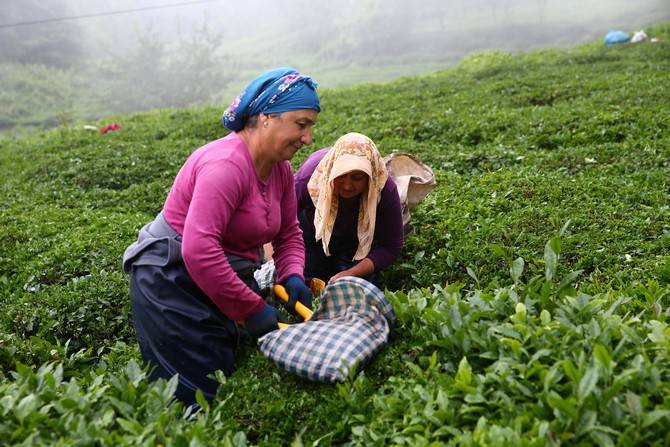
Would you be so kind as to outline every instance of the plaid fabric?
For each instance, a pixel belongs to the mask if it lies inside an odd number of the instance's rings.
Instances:
[[[314,320],[320,320],[340,317],[347,312],[347,308],[351,307],[355,312],[361,315],[371,315],[375,310],[380,312],[392,328],[395,325],[396,317],[391,304],[381,290],[371,283],[358,277],[349,276],[328,285],[324,290],[322,294],[322,301],[321,305],[315,312],[312,318]]]
[[[360,370],[387,342],[390,332],[396,320],[391,304],[382,292],[374,285],[362,279],[353,277],[344,277],[325,288],[321,296],[321,305],[315,312],[310,321],[293,325],[285,329],[272,332],[259,339],[259,346],[264,355],[285,370],[311,380],[329,382],[344,381],[352,371]]]

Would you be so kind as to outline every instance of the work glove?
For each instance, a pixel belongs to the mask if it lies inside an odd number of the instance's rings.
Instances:
[[[278,329],[279,316],[276,308],[266,303],[261,311],[245,321],[245,327],[248,333],[253,336],[258,338],[274,330]]]
[[[312,293],[309,287],[305,283],[303,279],[296,274],[292,274],[283,283],[289,297],[288,307],[290,311],[295,311],[296,302],[300,302],[311,310],[312,308]]]

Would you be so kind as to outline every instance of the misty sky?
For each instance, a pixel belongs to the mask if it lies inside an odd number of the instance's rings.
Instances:
[[[405,0],[218,0],[196,3],[186,0],[64,0],[49,2],[30,1],[33,6],[32,14],[22,14],[26,0],[0,0],[0,52],[8,55],[20,45],[2,48],[12,32],[16,42],[45,40],[54,47],[58,47],[57,39],[66,35],[79,54],[77,61],[89,60],[88,66],[106,67],[111,61],[130,57],[143,40],[160,40],[165,45],[167,57],[177,55],[178,41],[205,34],[203,29],[222,38],[207,49],[216,55],[217,65],[208,68],[216,73],[217,93],[210,98],[214,101],[231,100],[248,80],[262,71],[279,66],[293,66],[311,75],[325,88],[370,81],[375,82],[448,68],[472,52],[485,50],[520,51],[546,47],[562,47],[602,39],[610,28],[631,32],[670,18],[670,0],[419,0],[412,2]],[[8,24],[43,20],[66,16],[84,16],[97,14],[107,15],[16,27],[2,27]],[[119,11],[173,5],[181,6],[113,14]],[[51,58],[57,62],[70,57],[69,53]],[[85,73],[72,64],[63,64],[67,69]],[[118,79],[128,71],[111,72]],[[94,86],[98,79],[94,77],[87,82]],[[64,3],[70,10],[60,9]]]
[[[670,15],[670,2],[665,0],[425,0],[414,2],[387,0],[338,0],[222,0],[191,4],[186,0],[183,6],[83,19],[80,23],[88,27],[91,32],[115,34],[123,40],[124,36],[119,36],[119,31],[131,32],[135,29],[151,28],[169,34],[179,29],[188,30],[195,24],[206,20],[223,31],[229,40],[240,40],[280,30],[300,34],[302,28],[327,27],[334,22],[346,23],[364,15],[370,9],[378,7],[403,16],[442,13],[450,26],[461,28],[479,27],[484,24],[499,23],[519,24],[542,21],[547,23],[564,22],[581,24],[591,22],[602,30],[603,19],[607,19],[611,27],[639,27],[656,20]],[[113,2],[98,0],[68,0],[74,15],[81,15],[178,4],[180,0],[117,0]],[[25,20],[40,19],[36,17],[24,17]],[[402,26],[402,19],[396,22]],[[16,2],[22,0],[2,0]]]
[[[322,28],[334,22],[346,23],[364,15],[373,8],[387,9],[390,14],[421,16],[423,12],[433,15],[441,11],[450,26],[456,26],[460,28],[477,27],[491,22],[517,24],[542,20],[548,23],[557,22],[582,23],[592,22],[601,26],[602,19],[607,19],[613,27],[642,26],[651,21],[659,19],[664,9],[666,18],[670,12],[670,2],[665,0],[425,0],[414,2],[387,0],[309,0],[220,0],[169,8],[150,10],[100,18],[85,19],[93,32],[128,31],[137,28],[153,27],[168,33],[180,26],[188,28],[195,23],[207,20],[221,28],[232,41],[262,34],[279,29],[300,34],[302,28],[315,26]],[[180,0],[116,0],[112,2],[97,0],[68,0],[74,14],[87,14],[177,4]]]
[[[447,41],[448,48],[442,60],[432,59],[426,68],[455,62],[465,53],[482,49],[497,49],[511,50],[549,46],[564,46],[599,38],[610,29],[618,28],[631,31],[657,21],[670,18],[670,0],[426,0],[414,2],[391,0],[222,0],[85,20],[80,21],[87,31],[118,46],[132,45],[138,32],[150,31],[169,39],[180,33],[188,33],[205,22],[212,30],[223,34],[224,42],[222,51],[241,60],[251,59],[269,66],[291,64],[324,75],[324,57],[312,63],[302,50],[327,56],[327,46],[335,46],[350,33],[380,32],[378,39],[394,45],[402,44],[407,33],[433,33],[430,39]],[[113,3],[106,1],[69,0],[74,13],[83,14],[178,3],[178,0],[117,0]],[[411,59],[420,59],[421,48],[406,47],[402,54]],[[332,63],[336,64],[341,57],[334,50]],[[293,56],[292,48],[299,57]]]
[[[388,41],[393,41],[400,32],[420,32],[441,31],[460,32],[463,40],[452,42],[455,47],[472,39],[481,40],[487,29],[506,29],[510,36],[525,32],[523,28],[541,23],[552,29],[557,41],[567,45],[603,35],[610,28],[622,28],[629,31],[659,20],[670,18],[670,0],[424,0],[415,2],[388,0],[220,0],[167,8],[76,20],[91,38],[83,39],[95,45],[103,44],[118,48],[133,44],[140,32],[153,32],[168,40],[180,33],[189,34],[196,26],[206,23],[212,30],[223,34],[226,50],[235,54],[255,53],[261,48],[269,58],[278,50],[282,54],[291,54],[283,42],[299,42],[301,38],[325,42],[349,32],[357,26],[385,30]],[[66,15],[85,15],[132,9],[188,3],[188,0],[66,0],[72,9]],[[506,48],[504,40],[499,38],[478,46]],[[30,26],[33,32],[47,31],[58,24]],[[570,34],[576,25],[587,36]],[[37,20],[52,17],[20,17],[19,20]],[[528,48],[536,46],[529,37]],[[21,0],[2,0],[6,2],[21,2]],[[370,13],[377,13],[376,17],[369,18]],[[560,29],[565,30],[565,35],[560,35]]]

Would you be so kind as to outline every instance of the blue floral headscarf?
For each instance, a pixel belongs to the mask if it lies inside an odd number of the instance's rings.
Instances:
[[[261,75],[249,83],[245,89],[231,104],[224,113],[222,119],[223,125],[232,131],[238,131],[242,129],[249,117],[259,114],[279,113],[287,111],[303,109],[310,109],[320,112],[320,102],[316,90],[317,84],[311,77],[304,75],[292,68],[277,68]]]

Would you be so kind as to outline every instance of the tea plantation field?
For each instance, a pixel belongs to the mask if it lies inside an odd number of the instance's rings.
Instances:
[[[12,445],[409,445],[603,445],[670,445],[670,24],[664,23],[646,30],[661,41],[605,47],[599,42],[562,50],[550,49],[515,55],[493,52],[472,55],[455,68],[387,83],[324,91],[313,146],[303,149],[292,162],[295,168],[311,151],[333,143],[340,134],[354,130],[371,136],[384,154],[398,151],[415,153],[435,170],[439,185],[415,211],[402,259],[384,275],[400,323],[394,339],[362,373],[337,386],[307,382],[276,369],[247,339],[239,347],[236,374],[222,381],[217,400],[194,413],[171,401],[176,382],[147,383],[134,336],[129,308],[128,279],[121,270],[121,255],[140,227],[158,213],[177,170],[195,148],[226,133],[218,121],[225,107],[172,110],[112,117],[96,126],[118,121],[123,128],[103,135],[77,125],[0,141],[0,441]]]

